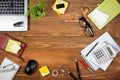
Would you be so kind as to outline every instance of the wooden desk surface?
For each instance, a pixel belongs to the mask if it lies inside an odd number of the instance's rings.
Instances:
[[[107,31],[109,32],[119,45],[120,45],[120,15],[118,16],[113,20],[104,28],[102,30],[98,30],[94,24],[89,20],[87,19],[93,27],[95,35],[94,37],[86,37],[83,32],[83,28],[80,27],[78,22],[74,22],[74,20],[78,20],[82,15],[82,12],[79,10],[82,8],[89,7],[91,11],[101,0],[67,0],[70,4],[65,14],[63,15],[58,16],[50,7],[53,3],[56,0],[45,0],[46,4],[46,6],[47,16],[42,18],[37,21],[33,20],[30,16],[29,21],[29,31],[25,32],[0,32],[0,34],[5,33],[7,33],[12,36],[27,43],[27,46],[22,56],[24,58],[25,62],[24,62],[12,55],[8,53],[1,50],[0,51],[0,61],[1,63],[5,56],[11,59],[17,63],[21,65],[21,67],[16,76],[14,80],[73,80],[67,75],[65,75],[60,73],[60,75],[56,77],[51,76],[51,74],[43,78],[42,78],[40,73],[39,72],[37,68],[36,72],[31,76],[29,76],[24,73],[24,69],[26,65],[28,60],[33,59],[37,61],[39,65],[38,66],[39,69],[42,66],[46,65],[48,66],[50,71],[54,70],[55,69],[59,70],[61,65],[66,64],[70,66],[73,73],[77,76],[76,68],[75,66],[74,59],[77,58],[82,59],[79,52],[97,38],[102,34]],[[107,70],[108,71],[97,70],[93,75],[80,64],[79,65],[81,69],[81,76],[83,80],[120,80],[120,54],[118,54],[116,58],[113,61]],[[30,0],[31,3],[32,1],[35,5],[36,4],[38,0]],[[66,23],[66,20],[73,20],[71,21],[67,21]]]

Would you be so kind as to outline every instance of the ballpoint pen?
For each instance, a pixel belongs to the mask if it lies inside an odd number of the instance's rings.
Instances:
[[[81,75],[78,63],[78,59],[75,59],[76,68],[78,76],[78,80],[82,80],[81,77]]]
[[[5,68],[14,64],[15,63],[10,63],[10,64],[2,66],[0,66],[0,68]]]
[[[78,80],[75,76],[75,74],[74,76],[72,72],[68,70],[67,72],[72,79],[77,80]]]
[[[10,63],[10,64],[2,66],[0,66],[0,73],[13,71],[16,70],[15,65],[14,67],[14,63]],[[10,68],[6,68],[10,66],[11,66]]]

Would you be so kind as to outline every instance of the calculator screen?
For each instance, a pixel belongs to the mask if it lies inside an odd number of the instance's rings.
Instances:
[[[107,49],[112,57],[113,53],[110,48],[111,47],[107,47]]]

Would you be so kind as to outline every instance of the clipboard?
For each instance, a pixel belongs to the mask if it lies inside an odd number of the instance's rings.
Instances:
[[[118,15],[120,14],[120,3],[116,0],[105,0],[101,3],[99,3],[97,7],[88,14],[89,19],[97,26],[99,30],[100,30],[104,27],[113,19]]]

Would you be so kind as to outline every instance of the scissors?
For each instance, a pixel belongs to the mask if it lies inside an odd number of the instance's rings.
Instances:
[[[61,72],[69,75],[72,79],[77,80],[78,80],[75,76],[71,71],[70,67],[68,65],[64,64],[61,66]]]
[[[80,74],[81,76],[78,64],[78,60],[75,60],[76,67],[78,75],[78,78],[72,73],[70,67],[68,65],[64,64],[61,66],[61,72],[67,74],[74,80],[82,80]]]

